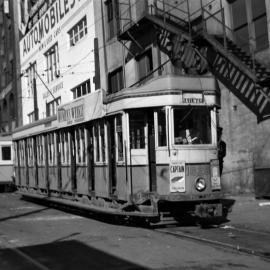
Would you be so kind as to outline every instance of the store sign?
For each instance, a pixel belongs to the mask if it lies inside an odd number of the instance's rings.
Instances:
[[[170,167],[170,192],[185,192],[185,163],[183,162],[171,162]]]
[[[204,102],[203,94],[201,93],[183,93],[183,103],[192,104],[203,104]]]
[[[57,115],[57,119],[59,123],[60,126],[65,126],[75,124],[84,121],[85,117],[85,107],[84,100],[79,100],[79,101],[69,104],[63,105],[58,107]]]

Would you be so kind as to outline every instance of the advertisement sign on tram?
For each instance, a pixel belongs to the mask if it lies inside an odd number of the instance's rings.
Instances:
[[[185,192],[185,163],[183,162],[171,162],[170,165],[170,192]]]

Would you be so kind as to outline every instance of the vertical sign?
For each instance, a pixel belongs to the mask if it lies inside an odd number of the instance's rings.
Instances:
[[[185,163],[183,162],[171,162],[170,165],[170,192],[185,192]]]

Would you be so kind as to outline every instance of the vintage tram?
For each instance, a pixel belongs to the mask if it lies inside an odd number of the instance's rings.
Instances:
[[[8,191],[13,189],[14,180],[13,173],[14,172],[13,167],[13,155],[12,144],[12,140],[11,136],[0,136],[0,191]]]
[[[102,89],[58,107],[57,116],[44,119],[17,129],[13,136],[15,155],[15,165],[16,185],[20,193],[26,196],[38,198],[97,212],[128,217],[142,217],[154,223],[171,218],[178,220],[187,216],[194,216],[202,220],[225,217],[230,207],[225,202],[222,192],[217,154],[217,137],[219,94],[214,77],[165,75],[155,78],[142,85],[124,89],[108,96]]]

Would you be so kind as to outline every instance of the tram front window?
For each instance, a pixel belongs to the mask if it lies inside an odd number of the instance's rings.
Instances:
[[[190,107],[186,108],[174,108],[174,142],[176,145],[183,144],[212,144],[211,131],[211,119],[210,110],[205,107]]]

